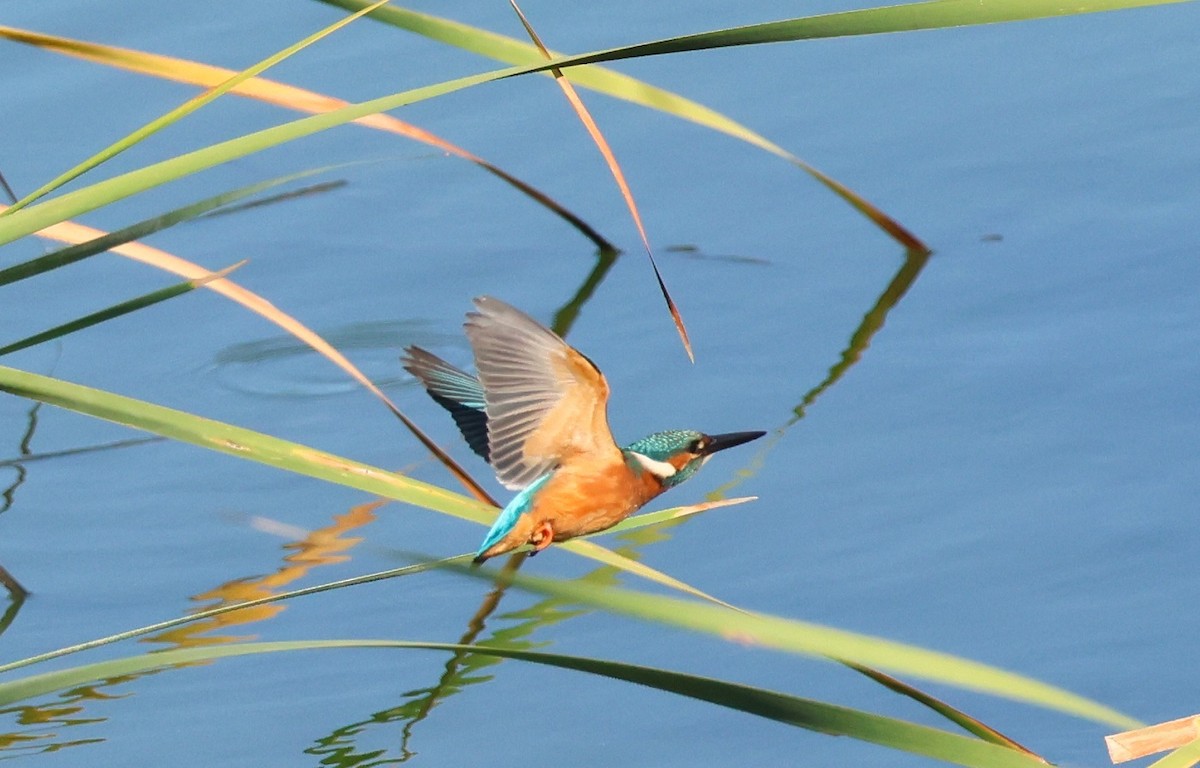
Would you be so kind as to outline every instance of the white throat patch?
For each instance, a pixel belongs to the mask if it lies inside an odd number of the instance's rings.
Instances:
[[[630,452],[637,460],[645,470],[661,479],[668,478],[676,474],[676,470],[674,466],[668,463],[652,459],[635,451]]]

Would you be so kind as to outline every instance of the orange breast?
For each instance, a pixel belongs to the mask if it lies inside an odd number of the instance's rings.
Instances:
[[[537,494],[535,504],[530,514],[536,525],[545,520],[550,521],[557,541],[609,528],[634,513],[663,490],[661,483],[648,472],[636,472],[623,462],[602,467],[569,465],[560,468]]]

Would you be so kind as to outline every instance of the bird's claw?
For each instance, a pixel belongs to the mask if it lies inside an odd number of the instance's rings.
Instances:
[[[548,547],[553,542],[554,536],[553,525],[548,521],[544,521],[534,532],[530,539],[533,548],[529,555],[535,555]]]

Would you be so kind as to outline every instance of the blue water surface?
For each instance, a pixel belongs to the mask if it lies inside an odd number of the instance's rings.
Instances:
[[[930,244],[934,256],[906,274],[903,248],[797,167],[725,135],[584,91],[634,190],[659,264],[695,342],[695,365],[683,353],[624,205],[594,147],[551,81],[535,77],[489,84],[392,113],[455,142],[555,196],[623,250],[572,325],[568,338],[604,370],[612,389],[611,424],[621,443],[658,429],[773,430],[769,438],[722,455],[653,508],[699,502],[714,490],[760,498],[668,528],[652,543],[599,539],[732,604],[958,654],[1049,682],[1151,723],[1196,713],[1200,673],[1187,662],[1196,633],[1200,406],[1200,268],[1196,248],[1200,9],[1190,4],[990,27],[772,45],[624,62],[614,68],[704,103],[763,134],[866,196]],[[580,673],[475,659],[426,706],[421,690],[439,687],[449,656],[425,651],[365,650],[262,655],[101,683],[3,715],[4,750],[42,766],[491,764],[496,765],[927,765],[927,760]],[[396,549],[442,557],[475,550],[484,528],[396,502],[366,511],[369,495],[165,441],[34,461],[17,459],[139,437],[129,429],[6,395],[2,398],[0,564],[32,591],[2,634],[6,661],[158,621],[225,599],[245,599],[397,566]],[[509,496],[399,365],[402,347],[420,342],[460,366],[471,362],[459,325],[473,295],[494,294],[548,323],[578,292],[597,262],[591,241],[474,165],[392,135],[349,125],[229,164],[78,218],[112,230],[219,192],[300,170],[350,162],[313,180],[346,182],[331,191],[166,229],[145,242],[214,270],[250,259],[233,277],[331,340],[502,501]],[[219,419],[451,487],[454,482],[371,395],[272,325],[214,294],[199,291],[0,362]],[[526,640],[547,650],[654,665],[766,687],[943,727],[943,720],[838,666],[555,604],[512,591],[475,639]],[[0,40],[0,171],[20,195],[193,95],[196,90]],[[311,0],[177,4],[53,0],[2,6],[6,26],[245,68],[341,16],[342,11]],[[224,639],[385,638],[453,642],[464,636],[490,585],[438,572],[312,596],[261,613],[55,661],[41,670]],[[357,101],[492,68],[489,61],[363,19],[271,70],[273,78]],[[549,45],[575,52],[852,5],[751,3],[522,4]],[[172,282],[153,269],[108,254],[1,290],[3,343]],[[989,696],[912,680],[1061,765],[1105,765],[1104,725]],[[292,118],[277,108],[227,96],[70,185],[74,187]],[[458,2],[418,8],[519,38],[524,32],[505,3]],[[554,547],[523,568],[533,575],[580,578],[594,565]],[[31,237],[0,250],[3,267],[54,247]],[[298,545],[314,529],[342,543]]]

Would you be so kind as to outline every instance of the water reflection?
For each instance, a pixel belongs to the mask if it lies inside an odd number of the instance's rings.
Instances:
[[[906,253],[904,261],[875,303],[867,312],[851,336],[848,344],[822,381],[807,391],[786,420],[762,441],[758,450],[743,469],[738,471],[731,480],[715,489],[710,498],[716,499],[725,498],[729,492],[758,473],[765,464],[766,458],[791,427],[804,418],[807,410],[821,395],[839,381],[862,357],[876,333],[883,328],[888,315],[916,281],[929,260],[932,252],[915,250]]]
[[[14,504],[17,492],[27,479],[28,473],[24,463],[32,453],[31,444],[37,429],[38,417],[42,403],[34,402],[27,413],[26,428],[18,443],[18,458],[0,464],[0,466],[12,466],[15,471],[15,477],[0,496],[3,500],[0,504],[0,513],[8,511]],[[28,595],[28,591],[22,585],[7,569],[0,565],[0,582],[10,595],[10,610],[5,613],[6,620],[0,630],[0,634],[8,627],[15,615],[14,606],[18,609]]]
[[[282,592],[284,588],[304,578],[315,567],[336,564],[350,559],[345,553],[362,542],[363,538],[346,536],[375,520],[375,510],[387,502],[375,501],[352,508],[343,515],[335,515],[330,526],[309,532],[300,540],[285,544],[283,548],[292,552],[284,557],[284,565],[271,574],[228,581],[212,590],[193,596],[191,601],[208,604],[195,607],[193,613],[270,596]],[[143,638],[142,642],[163,643],[172,649],[210,645],[248,640],[254,636],[222,636],[200,637],[206,633],[267,620],[286,609],[286,604],[272,603],[224,613],[168,630],[160,634]]]
[[[356,391],[361,386],[335,368],[323,366],[315,368],[311,365],[313,348],[293,335],[285,334],[229,346],[215,356],[211,368],[221,385],[232,391],[254,396],[303,398],[333,396]],[[353,323],[323,331],[320,335],[341,352],[355,351],[363,369],[382,390],[397,386],[408,380],[395,364],[397,350],[414,343],[433,349],[448,351],[448,359],[459,357],[466,346],[461,338],[431,330],[428,324],[415,321],[378,321]]]
[[[262,576],[234,579],[190,598],[194,602],[207,604],[195,607],[193,613],[281,593],[286,586],[306,577],[314,568],[342,562],[348,559],[347,552],[362,542],[363,538],[346,535],[374,521],[375,510],[387,502],[376,501],[352,508],[344,514],[335,515],[330,526],[307,533],[301,539],[282,546],[289,552],[283,559],[284,564],[273,572]],[[171,666],[144,673],[118,676],[60,693],[53,702],[0,709],[0,715],[16,715],[17,724],[26,727],[0,736],[0,752],[55,752],[68,747],[100,742],[102,738],[68,740],[60,738],[58,729],[105,722],[106,716],[80,717],[86,703],[130,696],[113,690],[116,686],[179,668]],[[141,639],[145,642],[166,644],[166,650],[232,643],[250,639],[254,636],[204,635],[211,632],[268,620],[285,609],[286,605],[275,603],[230,611]],[[11,621],[7,613],[4,620]]]
[[[883,327],[888,314],[915,282],[928,262],[932,252],[926,251],[909,251],[901,267],[852,335],[849,344],[841,354],[839,361],[831,367],[825,379],[806,393],[793,411],[794,416],[780,428],[786,429],[804,417],[806,409],[825,391],[842,378],[849,369],[859,361],[876,333]]]
[[[32,446],[37,431],[39,414],[43,402],[34,402],[27,411],[25,428],[19,440],[15,458],[0,459],[0,468],[13,468],[14,478],[0,493],[0,513],[7,512],[14,505],[18,491],[28,478],[27,464],[32,462],[96,452],[112,450],[160,441],[165,439],[155,436],[127,439],[94,445],[77,447],[50,452],[35,453]],[[8,628],[29,592],[4,566],[0,564],[0,584],[9,594],[10,604],[0,621],[0,636]]]
[[[704,251],[698,246],[690,244],[679,244],[665,247],[663,252],[672,253],[693,260],[725,262],[758,266],[770,266],[772,262],[764,258],[731,254],[711,254]]]

